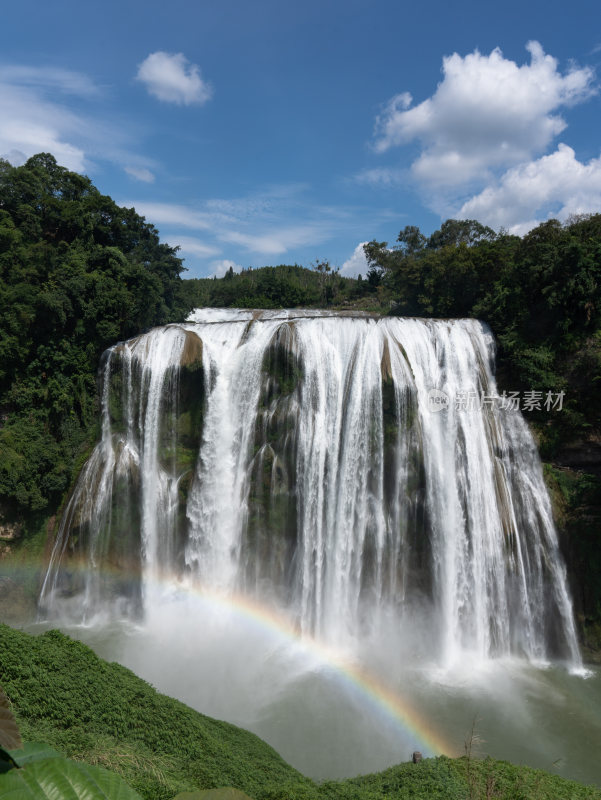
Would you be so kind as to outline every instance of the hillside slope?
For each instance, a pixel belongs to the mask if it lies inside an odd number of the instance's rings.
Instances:
[[[233,725],[206,717],[177,701],[160,694],[126,668],[100,659],[86,646],[57,631],[34,637],[2,625],[0,629],[0,683],[11,700],[24,741],[44,741],[68,757],[97,764],[120,772],[127,782],[144,796],[153,800],[172,798],[177,791],[233,785],[257,797],[263,796],[266,789],[292,784],[300,789],[313,785],[281,759],[274,750],[256,736]]]
[[[488,759],[425,759],[419,764],[401,764],[382,772],[345,781],[330,781],[317,785],[287,764],[274,750],[255,735],[230,724],[211,719],[158,692],[126,668],[100,659],[86,646],[55,630],[36,637],[0,624],[0,682],[10,699],[25,741],[43,741],[70,758],[102,766],[120,773],[132,787],[149,800],[169,800],[180,791],[227,786],[237,787],[256,800],[428,800],[485,800],[601,800],[601,791],[535,770]]]

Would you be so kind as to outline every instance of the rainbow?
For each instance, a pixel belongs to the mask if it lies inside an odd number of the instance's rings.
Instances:
[[[416,749],[421,748],[429,755],[451,755],[456,749],[439,734],[428,719],[417,711],[409,701],[378,678],[340,652],[311,637],[300,633],[294,625],[283,615],[249,597],[238,594],[221,594],[190,586],[181,587],[213,605],[226,609],[245,621],[259,626],[267,631],[274,632],[288,641],[297,643],[335,673],[339,681],[358,692],[370,705],[393,721],[407,737],[414,740]]]
[[[177,594],[192,595],[215,609],[222,609],[232,614],[235,620],[247,625],[254,625],[266,633],[274,634],[288,642],[296,644],[330,670],[342,687],[351,690],[373,709],[386,717],[408,740],[413,740],[415,749],[421,749],[425,755],[456,755],[457,747],[450,744],[434,727],[430,720],[405,697],[343,653],[332,648],[315,638],[302,634],[286,616],[270,607],[242,594],[216,592],[189,581],[174,577],[164,576],[150,580],[146,575],[144,582],[146,588],[161,594],[168,590]],[[72,572],[87,572],[90,567],[83,562],[74,559],[69,562],[67,569]],[[33,569],[39,572],[40,564],[14,565],[17,574]],[[104,566],[101,573],[117,576],[122,580],[124,576],[123,570]],[[5,574],[9,565],[5,562],[0,571]],[[132,580],[141,576],[129,573]]]

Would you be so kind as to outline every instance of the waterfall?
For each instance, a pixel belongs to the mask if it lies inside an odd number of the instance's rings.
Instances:
[[[202,588],[247,595],[285,610],[299,631],[335,644],[384,635],[395,625],[439,663],[450,666],[467,655],[481,659],[515,654],[537,661],[557,656],[579,665],[579,653],[565,574],[536,447],[521,414],[500,405],[493,373],[495,341],[486,327],[477,321],[373,318],[368,315],[303,311],[260,312],[201,309],[185,323],[157,329],[107,350],[102,365],[102,438],[81,473],[62,518],[40,598],[44,613],[90,618],[99,613],[141,615],[151,582],[186,580]]]

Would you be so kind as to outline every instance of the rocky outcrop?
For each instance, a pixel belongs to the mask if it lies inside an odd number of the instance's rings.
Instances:
[[[10,555],[16,543],[21,539],[23,531],[23,526],[22,522],[11,519],[9,514],[4,509],[0,508],[0,561]]]
[[[11,519],[10,515],[0,506],[0,542],[13,542],[17,540],[21,537],[23,530],[23,526],[22,522]]]

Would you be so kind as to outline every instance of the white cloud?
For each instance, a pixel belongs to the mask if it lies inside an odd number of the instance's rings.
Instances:
[[[138,150],[133,151],[132,142],[134,138],[139,149],[139,136],[135,138],[132,124],[114,123],[101,107],[104,94],[87,75],[54,67],[45,68],[19,65],[1,65],[0,70],[0,155],[16,165],[23,163],[29,157],[40,152],[51,152],[59,164],[77,172],[89,172],[94,170],[97,160],[109,161],[120,166],[138,170],[147,177],[148,168],[153,166],[152,161],[141,156]]]
[[[346,277],[357,277],[358,274],[365,276],[369,268],[365,255],[363,247],[368,242],[362,242],[357,245],[351,257],[343,263],[340,269],[340,274]]]
[[[505,227],[514,233],[522,234],[550,216],[565,220],[569,215],[601,210],[601,157],[584,163],[577,160],[573,149],[561,143],[555,152],[530,162],[519,165],[507,171],[495,185],[491,185],[465,203],[461,208],[458,217],[463,218],[474,218],[494,228]]]
[[[205,203],[205,211],[179,204],[125,201],[119,204],[128,207],[135,207],[136,211],[158,226],[164,225],[179,228],[208,231],[219,241],[238,245],[255,254],[266,256],[280,256],[293,247],[309,244],[318,244],[331,236],[333,220],[323,219],[318,222],[310,221],[303,225],[291,226],[273,212],[272,204],[264,204],[259,197],[245,201],[236,200],[226,201],[210,200]]]
[[[330,237],[326,226],[315,223],[307,223],[306,225],[291,227],[272,228],[262,234],[249,234],[238,231],[225,231],[220,234],[220,238],[225,241],[241,245],[249,251],[260,255],[271,256],[281,255],[287,252],[291,248],[308,244],[318,244]]]
[[[238,231],[225,231],[220,236],[223,240],[231,243],[242,245],[247,251],[269,256],[272,255],[280,255],[286,252],[287,246],[284,235],[275,231],[268,234],[248,234]]]
[[[182,105],[203,104],[212,97],[212,87],[201,78],[199,67],[194,64],[190,64],[182,53],[172,54],[161,51],[157,51],[149,55],[139,66],[136,78],[145,84],[148,92],[163,102],[170,102]]]
[[[358,182],[374,186],[379,186],[396,187],[407,183],[407,174],[406,170],[386,167],[362,170],[355,178]]]
[[[83,148],[73,143],[73,139],[80,139],[86,123],[79,117],[61,105],[46,101],[34,91],[28,88],[17,87],[4,83],[0,83],[0,106],[2,113],[0,120],[0,155],[18,163],[39,152],[51,152],[60,164],[79,172],[84,171],[86,162]]]
[[[57,67],[36,67],[24,65],[0,65],[0,81],[16,86],[43,87],[82,97],[90,97],[100,95],[101,89],[85,74]]]
[[[193,237],[181,236],[173,236],[169,238],[169,243],[172,247],[179,246],[181,253],[204,258],[217,255],[221,252],[219,248],[205,243]]]
[[[226,259],[211,262],[210,267],[212,271],[208,277],[223,277],[229,270],[231,267],[235,272],[239,272],[244,268],[232,260]]]
[[[294,183],[277,184],[265,187],[260,192],[243,197],[225,199],[221,198],[209,199],[206,203],[207,209],[213,212],[220,213],[224,218],[235,219],[255,218],[259,217],[266,218],[275,215],[284,206],[294,206],[304,191],[309,188],[307,184],[298,182]]]
[[[269,186],[251,195],[228,198],[213,198],[197,204],[173,204],[117,199],[120,205],[132,207],[160,229],[161,234],[173,245],[179,245],[190,269],[204,272],[211,268],[210,257],[218,253],[228,260],[233,259],[241,263],[248,263],[245,258],[263,264],[290,263],[291,253],[298,249],[293,258],[307,264],[315,257],[315,248],[325,242],[350,235],[357,238],[383,219],[398,220],[398,214],[381,209],[377,211],[337,206],[317,206],[300,196],[306,187],[285,184],[277,186]],[[215,248],[212,254],[206,248]]]
[[[421,145],[421,153],[412,165],[412,174],[425,186],[457,187],[473,181],[490,178],[491,170],[513,166],[543,152],[550,143],[566,126],[564,119],[556,113],[560,108],[581,102],[596,92],[593,85],[594,73],[590,68],[571,67],[564,75],[559,72],[557,60],[544,52],[539,42],[529,42],[530,63],[519,66],[513,61],[505,58],[498,47],[486,56],[477,51],[462,57],[456,53],[443,59],[443,78],[432,97],[413,107],[409,93],[394,96],[376,122],[375,150],[381,154],[393,147],[417,140]]]
[[[143,167],[139,167],[126,166],[124,169],[126,173],[135,179],[141,181],[141,182],[152,183],[155,181],[155,177],[153,173],[148,169]]]
[[[5,153],[0,153],[0,158],[4,159],[14,166],[20,166],[24,164],[27,159],[27,155],[22,151],[14,148]]]
[[[134,203],[125,201],[120,205],[128,207],[135,207],[137,213],[149,219],[152,223],[157,225],[161,224],[179,226],[190,229],[207,230],[213,227],[213,222],[211,215],[194,209],[184,205],[176,204],[149,202]]]

